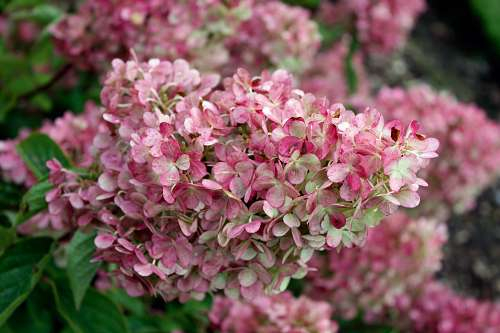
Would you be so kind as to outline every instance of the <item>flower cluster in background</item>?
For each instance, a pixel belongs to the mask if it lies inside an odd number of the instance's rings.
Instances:
[[[427,284],[440,267],[442,254],[442,247],[447,238],[445,225],[441,224],[434,220],[422,219],[414,220],[408,217],[403,213],[398,213],[385,219],[378,228],[371,230],[363,247],[351,249],[345,249],[339,252],[333,251],[314,257],[311,265],[317,269],[310,274],[310,279],[306,285],[308,289],[307,294],[314,299],[322,299],[331,303],[336,314],[345,319],[351,319],[356,317],[360,311],[368,322],[381,322],[386,319],[390,318],[392,309],[407,310],[418,291]]]
[[[329,304],[325,302],[317,301],[312,300],[304,296],[295,299],[290,293],[286,292],[281,294],[269,297],[263,296],[258,297],[247,302],[243,302],[221,297],[216,297],[214,301],[213,307],[209,315],[212,327],[217,331],[223,333],[231,333],[235,332],[242,333],[267,332],[272,333],[334,333],[338,331],[338,324],[331,320],[332,314],[332,310]]]
[[[411,305],[410,310],[401,314],[402,322],[407,322],[406,326],[414,332],[429,333],[464,333],[473,332],[496,333],[500,332],[500,304],[495,303],[488,301],[483,301],[459,295],[440,282],[432,282],[423,287],[420,295]]]
[[[361,44],[366,52],[376,54],[388,54],[402,47],[404,44],[419,15],[425,10],[426,5],[425,0],[341,0],[333,3],[326,1],[322,2],[322,7],[320,11],[320,20],[328,24],[337,24],[343,26],[345,30],[352,31],[357,35]]]
[[[426,130],[440,141],[440,159],[435,161],[433,166],[426,171],[426,178],[431,185],[422,193],[425,200],[423,209],[438,214],[447,215],[450,211],[461,212],[474,206],[476,197],[490,184],[498,177],[500,171],[498,167],[500,163],[500,125],[487,117],[486,113],[475,105],[461,103],[452,96],[445,93],[437,92],[425,85],[417,85],[408,89],[396,88],[383,88],[376,97],[374,103],[387,119],[401,119],[405,121],[412,119],[418,119]]]
[[[127,58],[132,48],[142,60],[157,57],[167,60],[181,58],[185,59],[204,72],[214,71],[229,75],[240,66],[247,68],[255,74],[266,68],[284,68],[299,73],[309,66],[315,53],[319,47],[320,39],[315,23],[310,19],[308,11],[299,7],[288,6],[278,1],[244,0],[219,1],[205,0],[173,1],[146,0],[138,1],[90,0],[83,3],[76,14],[66,16],[53,27],[52,31],[58,50],[69,60],[82,68],[90,68],[103,72],[108,69],[109,62],[115,58]]]

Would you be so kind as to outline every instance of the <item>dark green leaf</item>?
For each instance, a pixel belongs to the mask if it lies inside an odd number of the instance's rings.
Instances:
[[[20,186],[2,181],[0,181],[0,209],[17,209],[20,203],[22,196],[23,191]]]
[[[0,122],[3,122],[8,113],[15,107],[17,102],[17,98],[12,96],[5,97],[1,96],[0,97],[0,104],[1,102],[0,109]]]
[[[165,315],[162,319],[162,329],[169,332],[175,329],[180,329],[184,332],[189,333],[199,333],[206,332],[209,323],[208,320],[208,313],[212,303],[212,299],[210,297],[206,297],[203,301],[199,301],[191,300],[183,304],[176,302],[170,302],[166,304],[166,308]]]
[[[127,319],[127,323],[130,331],[136,333],[164,333],[171,332],[165,330],[160,327],[159,320],[158,316],[146,316],[142,317],[136,316],[128,316]]]
[[[16,216],[15,225],[19,225],[36,214],[46,209],[47,205],[45,198],[46,193],[52,188],[52,184],[49,181],[45,180],[31,187],[29,191],[25,194],[21,201],[20,210]]]
[[[56,159],[66,168],[72,167],[70,161],[56,143],[51,138],[44,134],[40,133],[33,133],[27,138],[19,143],[17,147],[17,150],[20,156],[28,167],[39,180],[45,179],[48,177],[49,171],[46,165],[47,160]]]
[[[57,309],[60,314],[75,333],[125,333],[129,332],[125,319],[123,315],[115,304],[109,298],[93,289],[92,288],[87,291],[81,305],[80,310],[76,310],[70,288],[66,281],[56,280],[56,283],[52,282],[52,287]]]
[[[300,6],[312,9],[318,8],[320,4],[321,0],[287,0],[283,1],[285,2],[292,5]]]
[[[376,325],[368,324],[363,321],[361,315],[356,318],[351,320],[338,320],[339,328],[339,332],[346,333],[398,333],[398,330],[389,326],[383,325]]]
[[[129,296],[123,289],[119,288],[112,288],[107,294],[110,298],[124,310],[136,316],[141,317],[146,314],[146,305],[143,299],[138,298]]]
[[[0,259],[0,328],[13,312],[28,296],[40,278],[43,269],[49,260],[53,243],[52,239],[46,238],[31,238],[22,241],[9,248]]]
[[[42,111],[49,111],[52,107],[52,102],[50,98],[47,94],[41,93],[36,95],[31,99],[31,101],[32,105],[38,109]]]
[[[321,22],[318,22],[318,28],[321,38],[321,43],[323,48],[328,48],[330,47],[342,37],[344,33],[344,28],[340,25],[327,25]]]
[[[349,52],[345,59],[344,65],[346,78],[349,92],[350,95],[355,94],[358,88],[358,79],[356,71],[354,64],[354,57],[360,45],[354,35],[353,37],[350,46]]]
[[[15,241],[16,237],[16,233],[15,228],[11,227],[5,228],[7,227],[0,226],[0,257],[8,247]]]
[[[500,1],[496,0],[471,0],[471,4],[473,8],[477,14],[481,19],[483,24],[483,28],[490,39],[493,43],[498,53],[500,54]]]
[[[52,315],[49,310],[51,309],[50,298],[50,294],[47,294],[47,291],[37,287],[32,293],[25,303],[19,307],[9,319],[7,325],[13,332],[20,333],[49,333],[53,332],[53,322]]]
[[[62,11],[57,7],[53,5],[47,4],[42,3],[30,9],[17,11],[12,13],[12,17],[15,19],[24,20],[33,20],[45,24],[51,23],[57,19],[62,16]]]
[[[77,231],[73,237],[68,247],[68,255],[67,272],[71,289],[72,290],[74,303],[76,308],[79,309],[86,292],[92,280],[96,273],[99,263],[91,262],[93,256],[95,251],[94,239],[96,235],[96,231],[88,234],[78,231]]]

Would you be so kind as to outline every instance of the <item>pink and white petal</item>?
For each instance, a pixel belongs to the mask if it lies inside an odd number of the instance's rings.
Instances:
[[[329,167],[327,171],[327,176],[330,181],[337,183],[344,181],[347,176],[349,172],[349,167],[347,164],[339,163],[338,164],[334,164]]]

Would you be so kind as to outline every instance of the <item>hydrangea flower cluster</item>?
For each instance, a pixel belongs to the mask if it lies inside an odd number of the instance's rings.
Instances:
[[[413,220],[402,213],[397,213],[382,222],[380,226],[370,231],[365,245],[360,248],[329,252],[324,255],[313,258],[311,265],[317,268],[317,272],[312,272],[310,276],[308,294],[315,299],[323,299],[332,304],[335,314],[345,319],[352,319],[360,312],[364,315],[364,319],[369,322],[383,322],[389,320],[394,308],[403,311],[409,311],[410,307],[418,292],[431,280],[434,273],[438,271],[441,265],[442,247],[447,238],[446,226],[433,220],[422,219]]]
[[[49,211],[36,216],[26,227],[28,232],[33,225],[65,230],[97,224],[99,234],[95,241],[98,259],[117,264],[116,277],[131,295],[158,293],[167,299],[201,297],[208,291],[222,289],[229,295],[250,298],[264,290],[269,293],[284,291],[291,277],[302,278],[308,271],[307,262],[315,251],[363,243],[368,228],[377,224],[382,216],[392,213],[397,206],[414,207],[419,203],[418,188],[427,184],[416,175],[436,154],[438,141],[421,135],[416,121],[405,128],[397,120],[386,124],[379,112],[369,109],[357,115],[341,106],[293,88],[293,77],[283,70],[252,77],[243,69],[225,80],[223,89],[214,90],[220,79],[215,75],[202,75],[182,60],[171,62],[153,59],[146,63],[114,61],[101,95],[103,111],[90,105],[83,116],[68,115],[43,128],[72,158],[78,167],[91,167],[99,179],[93,180],[77,171],[64,169],[56,160],[48,162],[53,189],[46,194]],[[10,141],[6,154],[11,160],[11,165],[3,166],[7,176],[14,168],[24,168]],[[29,185],[29,172],[25,169],[25,176],[24,180]]]
[[[405,128],[397,121],[385,124],[380,114],[373,109],[357,115],[338,104],[333,104],[292,88],[293,79],[287,72],[280,70],[252,78],[244,69],[225,80],[223,90],[210,91],[218,82],[214,75],[202,76],[181,59],[174,62],[154,60],[144,63],[115,61],[101,95],[109,132],[99,134],[93,142],[99,150],[102,171],[97,184],[107,193],[98,195],[105,205],[97,214],[104,225],[96,241],[101,260],[119,263],[120,279],[130,293],[138,295],[146,291],[159,293],[167,299],[197,297],[212,289],[224,289],[227,294],[250,298],[264,289],[269,293],[283,291],[291,277],[303,277],[307,271],[307,262],[315,250],[362,243],[368,227],[377,224],[382,215],[391,213],[397,206],[414,207],[419,203],[418,188],[426,183],[416,175],[436,154],[438,141],[421,135],[416,121]]]
[[[340,0],[334,3],[323,1],[320,13],[320,19],[329,24],[339,24],[345,26],[348,30],[353,26],[357,35],[365,50],[370,53],[379,54],[385,54],[393,52],[402,46],[405,42],[419,15],[425,10],[426,4],[425,0]]]
[[[243,302],[222,297],[216,297],[209,318],[214,329],[222,333],[234,333],[232,332],[245,333],[263,332],[272,333],[334,333],[338,331],[338,325],[330,319],[332,314],[332,310],[329,304],[325,302],[317,302],[303,296],[296,300],[290,293],[286,292],[281,294],[269,297],[267,296],[261,296],[247,302]]]
[[[254,5],[250,19],[242,23],[237,32],[227,43],[231,56],[231,68],[235,69],[241,66],[248,68],[252,73],[261,70],[271,68],[282,68],[297,74],[302,72],[316,62],[315,56],[320,47],[320,35],[315,23],[311,20],[309,12],[299,7],[290,6],[278,1],[259,1]]]
[[[355,106],[366,105],[370,98],[370,86],[364,68],[362,55],[359,51],[354,54],[352,62],[357,80],[357,85],[356,90],[352,95],[346,75],[346,62],[349,52],[350,39],[346,36],[326,51],[320,52],[316,57],[313,66],[308,70],[304,74],[300,84],[302,90],[310,92],[319,97],[326,97],[331,101],[341,101]]]
[[[402,315],[408,317],[412,331],[426,333],[464,333],[473,332],[496,333],[500,333],[500,304],[487,301],[482,301],[458,295],[453,291],[443,284],[439,282],[434,282],[426,285],[418,299],[416,299],[410,310]]]
[[[428,190],[423,191],[427,210],[445,215],[451,210],[461,212],[473,207],[478,194],[499,175],[500,153],[500,125],[493,121],[488,119],[484,111],[473,105],[460,103],[453,97],[447,94],[433,91],[428,85],[418,85],[405,90],[401,88],[385,88],[380,91],[374,102],[387,119],[400,119],[406,121],[410,119],[419,119],[425,129],[434,137],[438,138],[440,142],[440,159],[427,169],[425,178],[430,181],[431,185]]]
[[[215,0],[162,1],[158,0],[86,0],[80,7],[76,14],[66,16],[52,30],[56,45],[61,54],[80,67],[94,69],[104,72],[112,59],[127,57],[131,48],[143,59],[156,57],[172,60],[183,57],[204,72],[213,71],[231,73],[239,66],[244,66],[254,71],[269,67],[283,67],[299,71],[308,65],[319,46],[319,34],[314,23],[305,9],[289,6],[276,1],[248,0],[233,0],[229,1]]]

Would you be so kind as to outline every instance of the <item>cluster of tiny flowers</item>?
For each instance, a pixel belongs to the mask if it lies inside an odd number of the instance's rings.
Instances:
[[[366,105],[368,98],[369,100],[370,86],[364,68],[362,54],[358,52],[354,54],[352,62],[357,80],[355,92],[351,92],[346,74],[346,60],[349,55],[349,49],[350,39],[346,36],[326,51],[319,52],[313,64],[310,69],[306,71],[300,84],[301,88],[319,97],[326,97],[331,101],[341,101],[357,107],[359,105]]]
[[[315,24],[310,17],[309,12],[299,7],[290,6],[278,1],[259,1],[252,10],[251,18],[242,24],[235,35],[227,44],[231,54],[232,69],[241,66],[248,68],[251,72],[271,68],[282,68],[294,73],[301,73],[318,60],[314,59],[320,45],[320,35]]]
[[[98,131],[99,126],[104,126],[101,122],[101,112],[95,104],[88,102],[85,106],[85,111],[80,115],[76,115],[70,112],[55,120],[45,122],[38,131],[47,135],[58,144],[74,163],[77,168],[90,168],[94,162],[94,152],[91,143]],[[23,130],[16,139],[0,141],[0,171],[3,179],[29,188],[36,183],[36,179],[19,155],[16,148],[18,143],[30,135],[29,131]],[[56,191],[49,195],[49,211],[38,214],[20,226],[19,231],[23,233],[30,233],[45,229],[66,230],[72,226],[70,222],[74,215],[71,207],[63,204],[62,200],[55,200]],[[76,194],[64,196],[65,200],[69,200],[79,208],[83,205]],[[75,192],[81,192],[81,186],[80,181],[72,184]],[[67,176],[73,174],[73,181],[77,180],[79,176],[72,172],[65,170]],[[52,179],[60,183],[66,183],[64,178],[53,177]],[[50,166],[55,168],[57,163]]]
[[[98,259],[116,264],[115,278],[131,295],[158,293],[167,299],[201,297],[208,291],[223,289],[229,295],[250,298],[264,290],[270,293],[283,291],[292,277],[301,278],[308,272],[307,263],[314,251],[362,243],[368,229],[399,206],[414,207],[419,204],[418,188],[427,184],[416,175],[435,156],[438,142],[419,133],[419,125],[414,121],[405,129],[399,121],[386,123],[377,111],[369,109],[357,115],[338,104],[333,104],[293,88],[293,77],[283,70],[252,77],[243,69],[225,80],[223,89],[214,90],[220,81],[217,75],[201,75],[183,60],[138,62],[115,60],[101,94],[103,110],[89,104],[85,113],[79,116],[68,114],[52,123],[47,124],[41,129],[57,142],[80,169],[65,169],[56,159],[48,162],[53,189],[47,192],[48,212],[40,214],[24,225],[27,233],[35,226],[64,230],[97,225],[99,234],[95,241]],[[12,177],[14,169],[24,170],[23,175],[11,178],[28,186],[35,181],[15,151],[15,141],[4,142],[1,159],[4,178]]]
[[[338,327],[337,323],[331,320],[332,310],[329,304],[325,302],[314,301],[304,296],[295,299],[290,293],[286,292],[281,294],[273,296],[261,296],[246,302],[239,301],[228,298],[220,297],[216,297],[211,311],[209,317],[212,327],[218,332],[225,333],[253,333],[257,332],[276,333],[334,333],[338,331]]]
[[[252,78],[244,69],[224,81],[224,90],[211,91],[219,81],[214,75],[202,76],[181,59],[173,62],[154,60],[144,63],[115,61],[101,95],[109,132],[99,132],[94,141],[102,171],[97,184],[105,193],[97,196],[104,206],[95,213],[104,224],[96,240],[100,259],[119,264],[118,278],[131,294],[139,295],[146,291],[159,293],[168,299],[175,298],[201,297],[210,289],[224,289],[227,294],[251,297],[262,290],[276,292],[283,291],[291,277],[302,277],[307,271],[307,262],[315,250],[360,244],[363,240],[368,226],[375,225],[378,215],[389,214],[398,206],[413,207],[419,204],[418,188],[426,183],[415,175],[436,153],[437,141],[418,134],[418,123],[412,122],[407,130],[397,121],[385,124],[380,114],[372,109],[357,115],[338,104],[331,105],[292,87],[293,78],[282,70]]]
[[[379,54],[385,54],[390,53],[403,46],[418,17],[425,9],[426,5],[425,0],[340,0],[333,3],[327,2],[323,2],[320,13],[320,19],[329,24],[339,24],[344,26],[348,29],[353,26],[357,35],[365,50],[370,53]]]
[[[440,268],[442,253],[442,247],[447,238],[445,226],[434,221],[425,219],[413,220],[402,213],[397,213],[382,222],[380,226],[370,231],[364,246],[360,248],[346,249],[339,252],[333,251],[314,257],[310,265],[318,269],[310,274],[308,295],[316,299],[323,299],[331,303],[336,314],[345,319],[352,319],[361,312],[367,322],[382,322],[388,320],[394,308],[403,312],[409,310],[415,296]]]
[[[434,282],[426,285],[418,299],[416,299],[410,310],[403,312],[403,317],[409,317],[401,321],[409,320],[410,325],[412,332],[423,333],[469,333],[473,332],[490,333],[500,333],[500,304],[478,300],[458,295],[446,286],[439,282]]]
[[[430,87],[423,85],[417,85],[406,90],[401,88],[385,88],[380,91],[374,103],[387,119],[400,119],[406,121],[410,119],[419,119],[425,129],[434,137],[438,138],[441,144],[439,149],[441,158],[435,161],[426,171],[426,178],[432,185],[422,193],[428,210],[446,214],[450,211],[461,212],[474,206],[477,195],[499,175],[500,153],[500,125],[489,119],[484,111],[473,105],[460,103],[453,97],[444,93],[435,92]]]
[[[164,0],[86,0],[75,14],[67,16],[51,29],[56,45],[61,54],[80,67],[104,71],[111,60],[115,58],[127,57],[131,48],[143,59],[158,57],[169,60],[184,58],[204,72],[213,71],[231,73],[240,65],[255,71],[262,68],[287,66],[298,71],[309,63],[319,47],[319,34],[314,23],[305,9],[289,6],[276,1],[248,0],[190,0],[186,1]]]

